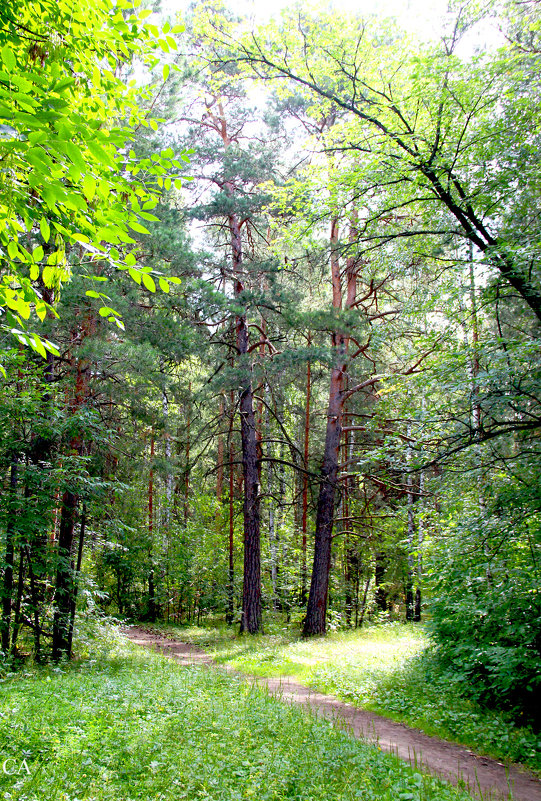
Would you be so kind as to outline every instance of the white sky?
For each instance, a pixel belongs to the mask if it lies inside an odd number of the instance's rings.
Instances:
[[[329,5],[338,12],[355,13],[370,15],[375,14],[381,17],[396,17],[401,27],[410,33],[415,34],[423,39],[439,38],[442,26],[446,18],[451,19],[455,15],[448,15],[448,0],[330,0]],[[253,18],[255,24],[263,22],[295,2],[291,0],[229,0],[229,4],[235,13]],[[488,22],[483,22],[476,30],[469,33],[461,46],[461,55],[466,57],[477,47],[496,47],[503,41],[500,33]],[[182,12],[190,0],[162,0],[162,6],[165,12],[171,14],[178,12],[181,17]],[[308,0],[305,7],[324,5],[322,1],[314,3]]]

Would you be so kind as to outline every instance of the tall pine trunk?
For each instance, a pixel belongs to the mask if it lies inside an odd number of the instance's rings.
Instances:
[[[300,602],[303,607],[307,603],[307,523],[308,501],[308,474],[309,448],[310,422],[311,382],[311,365],[309,360],[307,366],[305,411],[304,432],[304,471],[302,477],[302,522],[301,565],[301,585]],[[308,337],[308,346],[312,342]]]
[[[326,633],[326,619],[331,558],[333,523],[338,476],[340,445],[345,401],[354,393],[374,380],[364,383],[346,391],[344,387],[347,376],[349,335],[337,329],[331,336],[335,363],[331,373],[324,452],[320,478],[320,485],[317,508],[313,566],[307,609],[303,631],[304,637]],[[343,295],[338,246],[338,221],[335,217],[331,222],[330,243],[330,255],[333,301],[333,307],[337,312],[342,309]],[[357,274],[356,259],[352,257],[347,259],[345,308],[354,308],[356,300]],[[352,246],[356,240],[356,215],[354,211],[351,221],[349,239]]]
[[[2,597],[1,642],[1,649],[5,655],[9,652],[12,604],[13,574],[16,524],[15,526],[16,512],[15,503],[17,494],[18,472],[18,459],[15,455],[12,460],[10,471],[9,504],[8,518],[6,528],[5,562],[3,574]]]
[[[342,428],[343,400],[342,396],[345,369],[346,343],[345,336],[339,331],[332,334],[332,344],[335,355],[335,365],[332,369],[327,414],[327,421],[323,461],[320,477],[320,485],[317,508],[313,563],[310,589],[303,631],[304,636],[324,634],[326,630],[326,617],[331,559],[332,534],[338,473],[340,443]],[[342,306],[341,278],[338,251],[338,221],[334,219],[331,225],[331,271],[333,294],[333,309],[340,310]]]
[[[241,313],[236,319],[236,331],[237,347],[240,363],[240,377],[239,408],[241,427],[242,460],[244,484],[244,502],[243,507],[244,529],[244,561],[242,614],[240,632],[256,633],[261,628],[261,578],[259,470],[258,446],[252,384],[252,375],[249,351],[249,333],[246,315]],[[241,272],[243,257],[240,223],[236,213],[228,217],[233,257],[233,271],[235,278],[235,298],[241,297],[244,287],[241,277]]]
[[[233,622],[234,618],[234,463],[235,453],[233,435],[234,409],[234,394],[232,391],[231,396],[231,417],[229,435],[229,526],[228,549],[228,585],[227,596],[228,594],[226,621],[230,626]]]
[[[58,559],[55,590],[55,610],[53,624],[52,651],[52,659],[57,662],[62,656],[70,657],[70,641],[69,634],[71,605],[74,589],[73,573],[71,563],[71,556],[77,513],[78,498],[74,492],[67,490],[63,492],[58,544]]]

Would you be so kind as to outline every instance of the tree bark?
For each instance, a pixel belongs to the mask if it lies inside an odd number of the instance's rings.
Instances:
[[[20,550],[18,576],[17,587],[17,591],[14,608],[13,609],[13,627],[11,641],[11,654],[15,656],[16,650],[16,645],[21,624],[21,609],[24,586],[24,548],[21,546]]]
[[[377,551],[375,555],[375,595],[374,597],[376,605],[380,612],[386,612],[388,609],[388,602],[387,589],[383,586],[387,567],[387,556],[381,551]]]
[[[53,624],[52,655],[53,662],[63,657],[70,658],[69,636],[70,610],[74,587],[71,563],[71,555],[77,512],[77,495],[70,490],[66,490],[63,494],[58,544],[58,561],[55,588],[55,610]]]
[[[155,595],[154,564],[153,558],[154,544],[154,511],[153,507],[154,501],[154,474],[153,467],[154,463],[155,447],[154,430],[151,431],[150,454],[150,464],[148,488],[148,523],[149,545],[149,554],[150,564],[148,576],[148,592],[149,596],[148,609],[148,617],[151,622],[155,621],[157,616],[157,607]]]
[[[226,622],[231,625],[234,619],[234,463],[235,453],[233,437],[234,399],[233,393],[231,393],[231,422],[229,434],[229,528],[228,551],[228,592]]]
[[[252,369],[249,351],[249,332],[246,314],[242,313],[236,316],[236,342],[240,368],[239,393],[239,409],[241,425],[241,438],[244,491],[243,515],[244,519],[244,562],[242,610],[240,632],[256,633],[261,627],[261,580],[259,479],[261,460],[259,455],[252,385]],[[242,224],[237,213],[232,211],[227,216],[230,238],[234,292],[235,298],[241,306],[244,287],[242,274],[243,266],[243,253],[241,231]],[[222,101],[215,97],[207,105],[205,117],[206,123],[211,125],[220,137],[226,150],[232,145]],[[233,203],[237,190],[233,181],[225,179],[222,187]],[[217,108],[217,114],[212,111],[213,107]]]
[[[236,335],[240,366],[239,408],[241,425],[241,435],[244,494],[243,514],[244,520],[244,551],[243,602],[240,632],[255,633],[261,628],[261,579],[259,468],[258,447],[252,388],[252,372],[249,351],[249,333],[246,315],[241,313],[236,319]],[[243,258],[240,223],[236,214],[232,214],[228,217],[233,259],[233,272],[235,276],[234,292],[236,298],[241,298],[244,288],[241,278],[241,270]]]
[[[342,427],[343,401],[342,395],[344,376],[346,368],[346,337],[340,332],[333,332],[332,341],[336,363],[332,370],[327,411],[327,421],[323,461],[320,476],[320,486],[317,507],[313,565],[307,609],[303,630],[304,637],[326,633],[326,617],[331,559],[332,533],[337,482],[340,442]],[[331,248],[331,272],[333,295],[333,308],[339,310],[342,306],[340,267],[337,247],[338,243],[338,219],[332,219],[330,240]]]
[[[244,486],[244,564],[243,587],[243,605],[240,632],[256,633],[261,628],[261,576],[260,531],[259,466],[257,451],[256,431],[250,367],[244,358],[242,388],[240,394],[241,433]],[[237,342],[241,360],[248,355],[248,329],[245,316],[243,315],[237,319]]]
[[[344,404],[352,391],[344,392],[344,383],[347,375],[348,361],[348,335],[337,329],[332,335],[332,345],[335,355],[335,364],[331,373],[323,463],[320,476],[320,485],[317,509],[313,567],[306,615],[303,630],[303,636],[317,635],[326,633],[326,617],[331,559],[332,534],[338,473],[339,456]],[[342,287],[338,248],[338,218],[331,221],[330,241],[331,255],[330,260],[333,297],[333,308],[338,311],[342,309]],[[347,267],[346,308],[352,308],[356,299],[357,271],[355,258],[348,258]],[[356,215],[354,214],[351,221],[349,240],[354,243],[356,237]]]
[[[305,414],[304,435],[304,470],[302,478],[302,540],[301,563],[301,585],[300,602],[303,607],[307,601],[307,521],[308,499],[308,475],[310,420],[311,384],[311,364],[309,360],[307,366],[306,389]],[[308,345],[312,344],[309,336],[308,341]]]
[[[68,635],[68,651],[71,655],[76,611],[76,607],[82,564],[83,550],[87,516],[86,507],[86,503],[83,503],[81,516],[77,558],[74,583],[71,601],[69,630]]]
[[[414,565],[413,546],[415,531],[415,514],[414,507],[415,501],[413,489],[413,478],[409,469],[411,464],[411,425],[408,424],[407,432],[408,440],[408,444],[406,450],[406,463],[408,470],[406,478],[407,514],[407,568],[405,594],[406,616],[406,621],[412,621],[414,617],[414,600],[413,593],[414,571]]]
[[[16,513],[15,502],[17,493],[18,473],[18,459],[15,455],[12,460],[10,471],[9,504],[9,511],[6,529],[5,564],[3,574],[2,599],[1,644],[1,648],[4,654],[8,655],[10,644],[10,635],[12,602],[13,578],[15,526]]]
[[[273,492],[274,476],[274,467],[272,461],[271,431],[269,405],[270,396],[268,384],[265,384],[265,398],[266,402],[265,411],[265,423],[267,442],[266,446],[267,468],[267,485],[266,489],[268,496],[268,529],[270,556],[271,581],[272,589],[272,600],[273,610],[276,611],[279,605],[278,588],[278,540]]]

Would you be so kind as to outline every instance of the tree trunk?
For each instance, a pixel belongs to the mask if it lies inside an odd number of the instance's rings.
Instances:
[[[15,455],[12,461],[10,471],[9,504],[9,511],[6,529],[5,563],[3,575],[2,600],[1,641],[1,649],[6,656],[9,652],[12,603],[13,579],[15,522],[16,514],[15,502],[17,493],[18,473],[18,459]]]
[[[418,552],[417,556],[416,575],[416,587],[414,605],[413,622],[421,622],[421,605],[422,597],[421,592],[422,570],[422,553],[421,549],[424,537],[423,524],[423,512],[422,505],[418,515],[417,532]],[[421,470],[419,478],[419,504],[423,505],[424,483],[424,471]]]
[[[189,398],[186,407],[186,442],[185,457],[186,461],[185,474],[185,502],[184,513],[185,523],[187,526],[190,512],[189,503],[190,481],[190,449],[191,445],[190,438],[191,434],[190,430],[191,426],[190,401]],[[189,384],[189,392],[191,396],[191,381]]]
[[[240,396],[242,456],[244,483],[244,556],[243,601],[241,632],[256,633],[261,628],[261,576],[260,553],[260,519],[257,444],[255,434],[255,420],[251,382],[246,382]],[[241,353],[247,353],[247,328],[245,320],[239,324],[239,341],[246,350],[239,349]]]
[[[278,537],[277,537],[274,501],[273,495],[274,469],[272,461],[271,428],[270,423],[269,400],[269,387],[267,383],[265,386],[265,397],[266,401],[265,412],[265,424],[267,440],[266,450],[267,462],[267,486],[266,490],[268,497],[268,526],[272,595],[272,600],[273,610],[276,611],[279,605],[278,590]]]
[[[408,470],[406,478],[407,512],[407,567],[405,593],[406,617],[406,621],[412,621],[414,617],[414,600],[413,596],[414,566],[413,546],[415,531],[415,520],[414,505],[415,501],[413,489],[413,478],[410,471],[411,461],[411,424],[408,424],[407,432],[408,438],[408,443],[406,451],[406,463]]]
[[[71,563],[71,555],[77,512],[78,495],[67,489],[63,494],[58,544],[58,561],[55,588],[55,610],[53,624],[52,655],[53,661],[57,661],[64,656],[70,658],[69,632],[71,601],[74,589],[73,574]]]
[[[71,563],[71,554],[79,499],[77,494],[70,489],[66,489],[63,493],[59,530],[57,557],[58,561],[55,588],[55,611],[53,621],[52,650],[52,658],[56,661],[63,657],[71,658],[70,622],[72,605],[76,590],[73,567]],[[88,402],[88,364],[85,359],[75,356],[71,360],[72,369],[75,368],[75,386],[74,395],[70,403],[71,412],[74,416]],[[95,331],[95,319],[91,309],[87,308],[81,324],[72,331],[72,342],[79,346]],[[72,456],[81,457],[84,451],[84,444],[80,435],[75,435],[70,442],[70,451]],[[32,567],[29,555],[29,571],[32,579]]]
[[[87,514],[86,513],[86,503],[83,503],[82,508],[77,558],[73,591],[71,600],[70,619],[68,637],[68,651],[71,655],[76,611],[76,605],[79,586],[82,562],[84,539],[85,535]]]
[[[343,461],[346,466],[346,475],[343,484],[343,522],[344,544],[344,572],[345,594],[345,607],[346,625],[351,627],[354,603],[357,605],[357,597],[355,589],[358,584],[358,571],[359,561],[355,544],[352,538],[351,500],[355,486],[355,480],[353,475],[348,474],[349,466],[353,464],[354,443],[354,431],[346,430],[343,448]],[[344,419],[346,426],[349,422],[344,408]]]
[[[375,599],[376,605],[380,612],[386,612],[388,608],[387,590],[383,585],[387,568],[387,560],[386,556],[383,552],[379,551],[375,553]]]
[[[228,570],[228,604],[226,618],[226,622],[231,625],[234,619],[234,462],[235,454],[233,436],[234,406],[234,395],[232,391],[231,396],[231,418],[229,436],[229,529],[228,552],[229,561]]]
[[[241,423],[242,460],[244,484],[244,503],[243,507],[244,527],[244,550],[243,605],[240,632],[256,633],[261,628],[261,577],[260,532],[259,467],[258,447],[252,388],[252,373],[249,352],[249,333],[246,315],[241,313],[236,319],[237,348],[240,362],[240,377],[239,408]],[[233,272],[235,276],[235,297],[240,298],[244,290],[244,286],[241,280],[242,256],[242,246],[240,224],[236,214],[231,214],[229,220],[233,260]]]
[[[335,331],[332,336],[332,344],[335,355],[335,365],[331,373],[323,463],[320,476],[320,486],[317,509],[313,567],[306,615],[303,631],[303,637],[326,633],[326,618],[331,560],[332,533],[338,473],[340,443],[344,402],[348,398],[343,389],[347,368],[348,337],[342,331]],[[333,308],[338,311],[342,308],[342,288],[338,249],[338,221],[335,217],[331,224],[330,240],[331,252],[331,273],[333,296]],[[347,285],[346,308],[352,307],[356,298],[356,264],[354,259],[348,259],[347,268]],[[355,214],[350,229],[350,241],[355,237]]]
[[[323,463],[321,471],[320,486],[317,509],[313,564],[311,582],[303,635],[308,636],[326,633],[326,616],[331,556],[332,533],[336,490],[338,473],[338,460],[340,444],[342,415],[341,393],[342,387],[342,369],[334,368],[332,372],[327,417],[327,423]]]
[[[338,331],[332,334],[332,343],[337,363],[331,373],[323,463],[320,476],[320,485],[317,508],[313,566],[307,609],[303,630],[304,637],[326,633],[326,617],[331,556],[331,549],[335,499],[338,474],[338,463],[342,422],[342,394],[344,370],[345,338]],[[340,267],[337,247],[338,243],[338,220],[332,219],[330,240],[331,246],[331,274],[333,294],[333,308],[339,310],[342,306]]]
[[[307,521],[308,499],[308,477],[309,447],[310,421],[311,383],[311,364],[308,360],[307,367],[306,390],[304,435],[304,470],[302,478],[302,540],[301,563],[301,584],[300,603],[303,607],[307,601]],[[308,340],[308,345],[312,344],[309,335]]]
[[[154,566],[154,559],[153,555],[154,549],[153,537],[154,525],[154,512],[153,508],[154,494],[153,490],[154,484],[154,474],[153,470],[155,450],[154,430],[151,431],[150,454],[150,464],[148,488],[148,523],[149,545],[149,552],[150,566],[148,576],[148,592],[149,596],[148,607],[148,617],[151,622],[155,622],[157,615],[157,607],[155,595]]]
[[[13,609],[13,628],[11,640],[11,654],[15,656],[16,650],[16,645],[21,624],[21,608],[24,585],[24,550],[21,545],[20,551],[18,575],[17,587],[17,591],[14,608]]]
[[[244,490],[243,516],[244,520],[244,566],[242,611],[240,632],[256,633],[261,628],[261,577],[259,476],[261,461],[259,456],[252,386],[252,373],[249,349],[249,333],[246,313],[241,313],[236,318],[236,341],[240,370],[239,409],[241,424],[241,438]],[[236,212],[228,213],[228,223],[230,238],[235,299],[242,305],[243,283],[243,254],[241,232],[242,224]],[[226,151],[232,143],[229,134],[221,98],[214,98],[207,106],[205,117],[221,138]],[[225,179],[222,187],[233,203],[238,189],[232,181]],[[217,110],[217,115],[210,110],[214,105]]]

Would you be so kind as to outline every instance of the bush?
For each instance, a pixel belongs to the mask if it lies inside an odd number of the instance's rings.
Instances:
[[[530,561],[530,551],[521,547],[516,537],[507,537],[496,552],[489,549],[490,559],[476,544],[479,540],[475,533],[466,538],[462,529],[459,543],[453,538],[447,549],[433,564],[436,592],[431,605],[431,630],[437,646],[437,653],[445,669],[467,686],[469,696],[481,703],[510,710],[520,719],[526,719],[538,726],[541,721],[541,602],[539,577]]]

